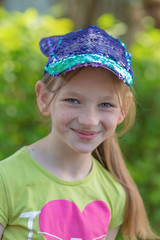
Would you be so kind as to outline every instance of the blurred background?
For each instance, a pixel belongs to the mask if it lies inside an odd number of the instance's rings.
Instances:
[[[43,123],[40,121],[35,99],[34,87],[37,80],[41,79],[43,75],[43,70],[47,60],[42,54],[39,49],[39,40],[43,37],[58,34],[64,34],[70,31],[85,27],[89,25],[96,25],[102,28],[115,37],[119,38],[126,43],[128,51],[132,54],[134,77],[134,88],[136,93],[137,105],[137,117],[134,125],[131,130],[120,139],[120,143],[130,172],[137,184],[145,203],[150,222],[152,227],[156,233],[160,234],[160,0],[66,0],[29,0],[25,1],[17,0],[0,0],[0,158],[1,160],[7,157],[23,146],[31,143],[45,136],[49,131],[49,123]],[[120,233],[117,239],[122,239]]]

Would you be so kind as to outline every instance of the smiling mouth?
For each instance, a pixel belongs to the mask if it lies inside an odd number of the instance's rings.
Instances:
[[[74,129],[72,129],[74,132],[80,139],[85,140],[91,140],[95,138],[99,133],[98,131],[86,131]]]

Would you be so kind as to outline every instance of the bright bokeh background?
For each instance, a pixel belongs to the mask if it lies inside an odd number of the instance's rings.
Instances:
[[[42,78],[43,70],[47,60],[42,54],[39,49],[39,41],[42,37],[57,34],[64,34],[74,29],[74,24],[70,18],[55,18],[50,15],[39,15],[35,9],[28,9],[23,13],[17,11],[11,12],[6,11],[4,8],[0,8],[0,107],[0,159],[3,159],[10,155],[23,146],[31,143],[45,136],[49,130],[49,123],[43,123],[38,121],[39,117],[36,105],[34,89],[36,81]],[[119,140],[123,150],[127,165],[132,175],[138,186],[145,203],[150,221],[153,228],[156,232],[160,234],[160,161],[160,62],[160,30],[153,28],[153,21],[149,16],[142,19],[143,29],[136,33],[135,39],[130,45],[129,51],[132,53],[133,60],[134,80],[134,87],[136,92],[137,102],[137,116],[136,121],[130,132],[129,132]],[[115,37],[121,37],[127,30],[126,24],[118,20],[112,14],[104,14],[98,17],[96,24],[106,30]]]

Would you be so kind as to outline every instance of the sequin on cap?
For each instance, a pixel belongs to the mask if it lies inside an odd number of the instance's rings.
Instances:
[[[133,79],[133,74],[131,64],[131,54],[128,53],[125,44],[109,35],[103,30],[95,26],[88,26],[87,28],[83,29],[60,36],[55,36],[44,38],[40,41],[40,46],[41,50],[45,56],[49,57],[48,61],[45,68],[44,75],[47,71],[52,77],[58,76],[63,73],[64,74],[67,72],[83,66],[102,67],[107,69],[111,71],[118,76],[119,79],[123,80],[123,82],[129,86],[132,85]]]

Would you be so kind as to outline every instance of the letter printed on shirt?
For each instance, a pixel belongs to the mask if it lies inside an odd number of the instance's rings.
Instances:
[[[28,221],[28,228],[29,232],[28,236],[28,240],[32,240],[33,230],[33,221],[36,216],[39,215],[40,211],[33,211],[31,212],[26,212],[21,214],[20,217],[21,218],[29,218]]]

